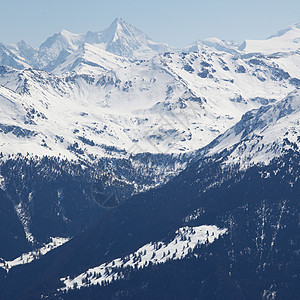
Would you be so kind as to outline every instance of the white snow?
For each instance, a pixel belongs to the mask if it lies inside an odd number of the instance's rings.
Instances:
[[[5,179],[0,173],[0,189],[5,190]]]
[[[270,54],[274,53],[283,52],[299,51],[300,47],[300,23],[297,23],[281,31],[276,34],[265,40],[246,40],[241,47],[241,51],[242,50],[246,53],[257,53]]]
[[[24,229],[25,234],[28,241],[29,242],[33,245],[35,241],[35,239],[33,235],[30,231],[30,225],[31,217],[29,213],[28,214],[27,204],[20,202],[15,207],[15,211]]]
[[[226,164],[233,164],[240,163],[241,168],[244,169],[254,164],[268,164],[274,158],[284,154],[288,149],[300,149],[300,90],[297,89],[284,99],[270,106],[267,110],[262,113],[258,110],[253,112],[253,116],[247,124],[245,128],[249,132],[243,136],[244,130],[237,134],[236,130],[241,125],[239,123],[227,131],[217,139],[218,143],[208,151],[207,156],[213,155],[225,149],[234,149],[227,159]]]
[[[232,54],[208,49],[202,53],[190,53],[184,56],[177,54],[161,55],[148,60],[132,62],[125,58],[121,58],[93,45],[86,45],[69,56],[65,62],[54,70],[58,75],[33,70],[17,71],[11,70],[0,77],[0,95],[2,99],[0,106],[1,123],[16,126],[36,133],[29,137],[18,137],[11,131],[7,133],[0,132],[1,150],[4,154],[29,153],[36,155],[60,155],[72,159],[79,157],[87,159],[89,154],[100,156],[121,156],[119,152],[108,152],[102,145],[113,146],[130,153],[150,152],[155,153],[183,153],[196,150],[206,145],[237,122],[246,111],[262,106],[255,98],[280,100],[293,90],[294,86],[287,80],[272,80],[269,68],[270,60],[265,60],[266,66],[250,66],[243,58],[235,59]],[[293,68],[294,56],[282,58],[281,66],[298,74],[297,65]],[[212,77],[203,78],[197,75],[205,68]],[[245,73],[236,73],[239,64],[245,67]],[[266,78],[263,82],[252,74],[259,73]],[[194,71],[190,72],[184,69],[188,63]],[[82,137],[89,141],[93,141],[94,145],[83,142]],[[78,58],[83,60],[78,64],[73,64]],[[211,67],[202,67],[202,63],[207,63]],[[74,150],[74,144],[79,146]]]
[[[122,271],[114,269],[117,268],[125,268],[130,266],[139,269],[147,267],[150,264],[155,265],[164,263],[170,260],[175,260],[182,259],[193,252],[196,247],[208,243],[212,243],[221,236],[227,233],[227,229],[220,229],[214,225],[204,225],[196,227],[183,227],[177,230],[175,238],[171,241],[167,243],[163,242],[151,242],[138,249],[137,251],[125,257],[115,259],[110,262],[104,263],[99,266],[90,269],[72,279],[69,276],[61,279],[65,286],[60,291],[87,286],[101,284],[105,281],[107,283],[122,278]]]
[[[7,261],[5,260],[0,258],[0,268],[4,268],[8,273],[10,269],[16,266],[26,264],[38,259],[50,251],[62,245],[68,241],[70,240],[70,238],[56,237],[50,237],[51,241],[50,243],[46,244],[45,244],[40,248],[30,252],[22,254],[21,256],[14,259],[15,260]]]

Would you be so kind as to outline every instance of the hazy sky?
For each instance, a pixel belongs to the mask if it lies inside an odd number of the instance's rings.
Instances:
[[[99,31],[109,26],[116,17],[121,17],[126,21],[145,32],[156,42],[165,42],[176,47],[184,46],[196,40],[214,36],[224,39],[241,42],[245,39],[263,39],[283,28],[300,21],[300,0],[294,0],[183,0],[179,1],[175,0],[109,0],[105,1],[93,0],[17,0],[0,0],[1,15],[0,20],[0,42],[9,43],[15,43],[22,39],[35,47],[39,45],[48,37],[64,29],[76,33],[85,33],[89,31]]]

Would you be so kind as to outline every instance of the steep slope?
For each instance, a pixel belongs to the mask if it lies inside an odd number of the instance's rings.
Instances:
[[[117,72],[122,67],[131,65],[127,59],[123,57],[114,55],[106,51],[99,45],[94,45],[86,43],[82,45],[73,53],[61,64],[54,69],[53,72],[55,74],[63,74],[68,72],[72,73],[81,74],[92,75],[102,73],[105,71],[113,71]]]
[[[98,33],[88,32],[85,37],[85,41],[91,44],[95,44],[101,48],[107,51],[116,55],[125,57],[130,58],[136,58],[140,57],[144,59],[148,56],[152,56],[155,54],[165,52],[171,48],[166,44],[159,44],[152,41],[148,36],[138,29],[131,25],[127,23],[121,18],[116,18],[110,26],[106,29]]]
[[[23,40],[14,45],[6,45],[7,48],[16,56],[20,58],[26,62],[27,64],[28,65],[24,65],[23,68],[25,67],[34,66],[37,58],[37,50],[33,48],[24,41]],[[13,67],[15,67],[13,65],[4,63],[2,64],[7,65]]]
[[[43,43],[41,45],[38,50],[37,55],[36,61],[34,65],[35,66],[41,69],[51,70],[66,57],[71,53],[77,50],[79,46],[84,43],[84,39],[82,34],[74,34],[63,29],[61,32],[50,37]]]
[[[238,123],[215,140],[207,147],[209,149],[207,155],[211,155],[225,150],[230,153],[227,157],[227,164],[240,164],[242,168],[246,168],[251,164],[256,164],[260,163],[267,164],[275,157],[281,156],[291,150],[296,151],[300,150],[300,89],[296,89],[284,99],[272,105],[264,106],[257,110],[247,112]]]
[[[0,191],[0,221],[1,229],[0,234],[1,238],[0,253],[0,258],[4,257],[7,259],[11,259],[19,255],[19,249],[26,251],[30,249],[30,243],[26,239],[24,231],[21,223],[17,217],[14,211],[14,207],[5,193],[1,188]]]
[[[29,67],[29,65],[24,58],[13,53],[8,47],[1,43],[0,44],[0,65],[5,65],[10,66],[17,69],[23,69],[27,67]]]

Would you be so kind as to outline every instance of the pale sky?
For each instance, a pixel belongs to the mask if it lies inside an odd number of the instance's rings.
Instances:
[[[85,33],[89,31],[101,31],[110,25],[116,17],[121,17],[126,21],[144,32],[156,42],[164,42],[176,47],[183,47],[198,39],[203,39],[214,36],[223,39],[241,42],[245,39],[264,39],[281,29],[300,21],[300,0],[294,0],[199,0],[153,0],[149,1],[137,0],[109,0],[105,1],[93,0],[25,0],[0,0],[1,15],[0,22],[0,42],[7,43],[15,43],[23,39],[36,48],[48,37],[64,29],[76,33]]]

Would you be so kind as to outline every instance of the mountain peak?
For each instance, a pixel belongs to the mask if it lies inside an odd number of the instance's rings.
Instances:
[[[15,45],[20,46],[27,46],[27,43],[23,40],[20,41]]]
[[[150,38],[140,30],[133,26],[125,22],[122,18],[118,17],[113,22],[108,28],[104,30],[99,34],[98,34],[100,42],[106,45],[105,47],[107,51],[115,54],[121,56],[129,57],[133,57],[135,51],[144,47],[147,47]]]
[[[117,17],[113,22],[112,24],[127,24],[125,20],[120,17]]]
[[[59,44],[61,48],[63,44],[65,48],[68,48],[76,50],[78,47],[78,45],[82,43],[82,35],[80,34],[75,34],[70,32],[66,30],[63,30],[58,33],[55,34],[47,39],[40,47],[40,49],[45,48],[46,46],[47,49],[51,46]]]
[[[296,23],[281,30],[267,38],[268,39],[270,39],[283,36],[287,33],[290,32],[294,31],[299,32],[300,30],[300,22],[299,22],[297,23]]]
[[[146,34],[145,34],[140,30],[124,21],[122,18],[118,17],[112,23],[108,28],[103,31],[102,30],[102,35],[101,37],[103,42],[114,42],[119,39],[129,39],[127,38],[140,39],[147,40],[149,39]]]
[[[61,30],[59,34],[63,36],[69,36],[76,35],[64,29],[62,30]]]

